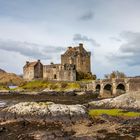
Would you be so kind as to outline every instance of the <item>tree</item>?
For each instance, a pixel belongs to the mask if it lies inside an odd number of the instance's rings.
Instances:
[[[105,78],[108,79],[118,78],[116,79],[120,78],[125,78],[126,77],[125,73],[117,71],[112,71],[112,73],[110,74],[105,74]]]
[[[76,74],[77,80],[96,80],[96,75],[92,75],[92,73],[88,73],[78,72]]]

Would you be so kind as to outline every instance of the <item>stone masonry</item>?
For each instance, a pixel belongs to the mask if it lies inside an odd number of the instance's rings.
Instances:
[[[83,44],[79,44],[79,46],[77,47],[68,47],[68,50],[62,55],[61,56],[61,63],[64,64],[72,64],[76,66],[76,70],[79,72],[87,73],[91,73],[91,66],[90,62],[91,52],[88,52],[84,49]]]
[[[50,65],[43,65],[40,61],[40,60],[33,62],[26,62],[26,64],[23,68],[24,78],[26,80],[43,79],[49,80],[64,81],[76,81],[76,74],[77,72],[90,73],[91,75],[91,64],[90,62],[91,52],[87,52],[83,46],[83,44],[79,44],[79,46],[73,47],[68,47],[68,48],[65,53],[61,55],[61,64],[55,64],[51,63]]]
[[[96,91],[99,92],[100,95],[103,96],[106,94],[111,95],[115,95],[113,96],[123,93],[130,92],[139,91],[140,89],[140,78],[138,77],[139,78],[133,77],[128,77],[124,78],[120,78],[108,79],[95,80],[88,84],[87,85],[87,89],[90,90]]]
[[[24,72],[23,78],[27,80],[38,79],[39,78],[43,78],[43,66],[41,62],[40,61],[39,59],[38,61],[32,62],[27,61],[25,66],[23,68],[23,74]]]

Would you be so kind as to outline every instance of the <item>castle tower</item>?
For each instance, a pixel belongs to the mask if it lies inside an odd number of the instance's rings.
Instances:
[[[83,48],[83,44],[80,43],[79,46],[75,47],[68,47],[67,51],[62,55],[61,56],[61,64],[74,64],[76,67],[76,71],[86,73],[91,73],[91,64],[90,62],[91,52],[86,51],[84,47]]]

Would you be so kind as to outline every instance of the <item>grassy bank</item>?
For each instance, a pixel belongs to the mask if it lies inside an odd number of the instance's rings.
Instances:
[[[46,89],[51,90],[61,91],[74,90],[82,88],[80,83],[76,82],[55,82],[51,81],[53,82],[48,81],[44,81],[40,80],[41,81],[37,80],[39,81],[33,81],[27,82],[18,87],[18,89],[29,91],[41,91]]]
[[[93,117],[98,116],[100,116],[104,114],[111,116],[122,117],[140,117],[140,112],[131,112],[120,109],[94,109],[89,111],[89,116]]]
[[[0,90],[9,90],[9,88],[7,86],[1,85],[0,86]]]

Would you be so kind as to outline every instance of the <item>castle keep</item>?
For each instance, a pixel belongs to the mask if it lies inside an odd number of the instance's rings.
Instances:
[[[79,44],[79,46],[77,47],[68,47],[68,50],[62,55],[61,56],[61,63],[64,64],[71,64],[75,65],[76,69],[77,72],[90,73],[91,73],[90,62],[90,60],[91,52],[88,52],[84,49],[83,44]]]
[[[28,60],[23,68],[23,70],[24,76],[23,76],[25,80],[42,79],[49,80],[66,81],[76,81],[78,71],[86,74],[91,74],[91,66],[90,62],[91,52],[88,52],[84,49],[83,44],[79,44],[79,46],[75,47],[68,47],[68,48],[65,53],[61,55],[61,64],[55,64],[51,63],[50,65],[43,65],[40,61],[40,60],[33,62],[28,62]]]

